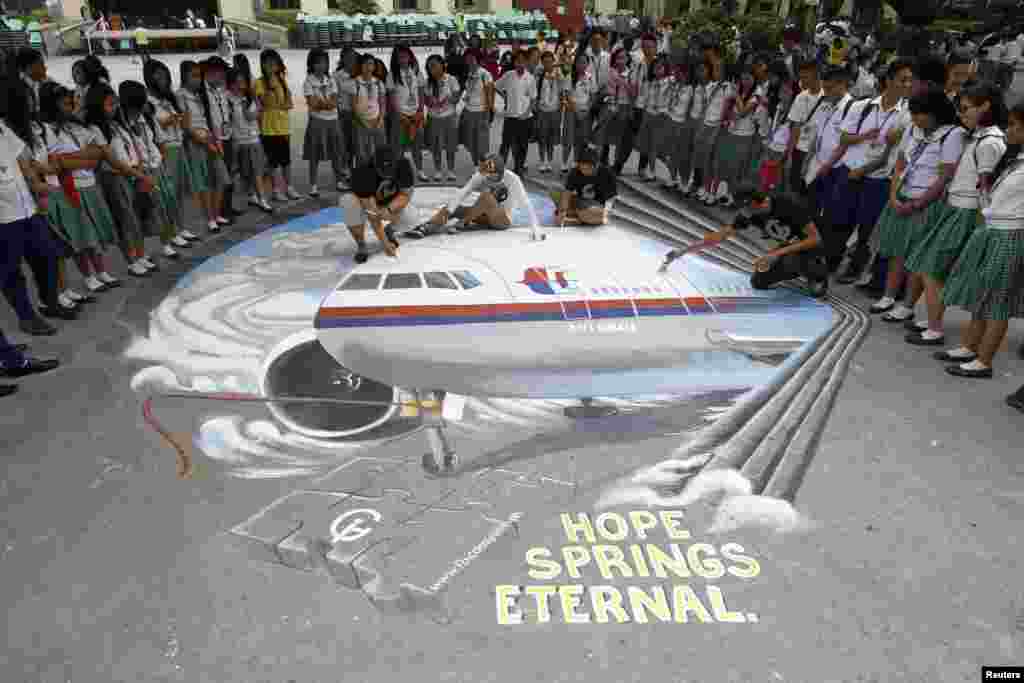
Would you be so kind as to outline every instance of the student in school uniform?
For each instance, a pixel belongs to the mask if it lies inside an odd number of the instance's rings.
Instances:
[[[817,134],[813,123],[815,115],[823,103],[823,95],[817,63],[813,61],[799,63],[798,71],[799,82],[802,90],[797,96],[789,113],[790,128],[791,132],[785,157],[790,161],[789,190],[801,194],[805,189],[804,176],[807,155],[811,149]]]
[[[88,293],[85,297],[70,297],[79,302],[93,300],[93,294],[121,286],[121,282],[107,271],[107,263],[102,251],[115,242],[114,221],[104,196],[97,184],[94,170],[102,157],[102,152],[91,144],[92,134],[74,115],[74,92],[58,86],[41,89],[40,110],[42,121],[50,126],[53,135],[48,138],[48,152],[57,164],[60,190],[51,190],[48,196],[48,214],[51,222],[59,228],[73,250]]]
[[[562,135],[562,173],[568,172],[570,159],[574,153],[578,160],[580,153],[590,146],[592,123],[590,113],[598,94],[598,87],[591,70],[590,59],[583,53],[579,53],[576,57],[569,86],[570,90],[566,102]]]
[[[697,136],[702,130],[707,100],[708,64],[702,60],[693,64],[692,93],[692,101],[689,108],[689,117],[687,122],[689,143],[685,150],[685,158],[677,157],[677,169],[682,187],[681,192],[684,197],[699,195],[703,190],[704,185],[703,166],[696,163],[696,156],[699,150]],[[679,154],[684,150],[680,149]]]
[[[354,48],[347,46],[341,51],[337,68],[334,76],[337,94],[338,125],[341,145],[340,161],[342,180],[348,183],[354,162],[354,136],[352,112],[352,80],[357,67],[358,55]]]
[[[495,101],[494,80],[491,74],[481,65],[482,53],[478,50],[471,48],[463,54],[466,63],[467,73],[463,97],[464,105],[459,122],[459,140],[466,148],[474,165],[478,165],[481,160],[490,153],[491,140],[490,129],[494,116],[494,105]]]
[[[145,173],[138,145],[124,123],[118,107],[116,93],[108,86],[104,84],[90,89],[85,108],[86,122],[92,135],[91,142],[103,150],[104,158],[97,168],[97,177],[113,216],[119,245],[129,265],[129,272],[136,277],[147,277],[157,265],[145,255],[143,227],[139,219],[136,192],[152,192],[155,185],[154,179]]]
[[[527,71],[527,55],[522,51],[515,56],[515,70],[505,73],[495,84],[496,91],[502,94],[506,102],[500,156],[504,162],[509,150],[514,157],[514,172],[521,177],[526,171],[526,160],[533,122],[533,116],[538,91],[535,77]]]
[[[757,173],[757,184],[761,192],[769,193],[782,190],[784,181],[784,168],[786,152],[788,148],[791,131],[788,118],[790,110],[797,94],[798,84],[791,80],[786,80],[780,84],[773,112],[770,104],[766,111],[768,123],[763,130],[763,150]]]
[[[167,209],[173,222],[178,228],[178,234],[170,241],[173,248],[188,248],[200,238],[185,227],[185,204],[191,193],[190,168],[184,145],[184,126],[187,120],[187,114],[180,106],[171,88],[171,73],[164,63],[150,58],[143,67],[144,80],[149,92],[149,102],[157,124],[156,137],[165,157],[163,169],[172,192],[167,195]]]
[[[1024,141],[1024,106],[1018,104],[1009,114],[1006,135],[1009,150],[993,171],[994,180],[990,195],[990,205],[983,210],[984,226],[975,230],[959,257],[946,284],[943,295],[943,305],[961,307],[971,312],[972,319],[962,336],[961,346],[935,354],[937,359],[951,364],[945,370],[952,375],[969,378],[992,378],[993,358],[1005,339],[1010,318],[1024,318],[1024,154],[1018,153]],[[1022,392],[1018,392],[1009,399],[1018,398]]]
[[[762,98],[756,91],[753,75],[748,71],[740,76],[735,96],[728,102],[718,144],[715,153],[716,157],[713,164],[713,184],[718,187],[715,196],[709,199],[709,203],[717,199],[718,204],[728,207],[734,205],[733,194],[749,168],[757,131],[756,114]]]
[[[309,194],[313,197],[319,196],[318,179],[319,168],[321,161],[329,161],[334,172],[337,189],[341,191],[345,187],[342,174],[342,156],[343,146],[339,125],[337,81],[329,75],[329,57],[326,51],[318,47],[309,52],[307,59],[307,76],[303,85],[303,93],[306,98],[309,113],[303,147],[303,157],[309,164],[311,188]]]
[[[838,283],[849,284],[859,280],[863,275],[866,284],[870,283],[872,272],[866,267],[876,254],[878,246],[878,234],[875,229],[878,219],[888,200],[890,179],[896,160],[896,149],[902,138],[903,132],[910,124],[910,116],[905,99],[910,96],[912,80],[912,63],[905,59],[896,59],[880,76],[882,94],[875,98],[863,100],[854,105],[842,125],[842,141],[849,146],[844,164],[848,169],[845,187],[851,196],[843,224],[857,229],[857,241],[846,268],[838,277]]]
[[[211,200],[219,224],[229,225],[240,215],[233,207],[234,188],[232,183],[233,171],[232,165],[234,160],[232,133],[230,122],[230,107],[227,100],[225,81],[228,64],[219,57],[215,56],[206,60],[202,65],[203,81],[200,90],[200,95],[217,151],[211,151],[208,162],[211,185]]]
[[[711,45],[704,48],[704,60],[707,65],[708,81],[705,88],[701,128],[696,131],[694,147],[694,168],[699,170],[703,180],[703,185],[695,195],[698,200],[707,203],[714,203],[717,199],[717,188],[712,182],[718,144],[725,121],[727,102],[736,96],[735,86],[726,78],[725,67],[720,46]]]
[[[376,150],[387,147],[385,123],[386,109],[386,88],[384,82],[374,76],[378,61],[370,54],[364,54],[359,58],[358,65],[359,75],[353,79],[352,86],[354,146],[357,167],[361,167],[373,161]]]
[[[669,92],[672,85],[671,72],[667,57],[659,56],[649,67],[652,72],[646,81],[646,92],[640,95],[637,103],[642,103],[643,117],[635,142],[635,146],[639,155],[639,173],[641,181],[652,181],[656,179],[656,162],[665,146],[665,134],[668,123],[668,102]]]
[[[959,125],[951,104],[940,87],[932,85],[911,98],[908,105],[913,124],[904,135],[896,165],[888,204],[881,214],[877,228],[880,232],[880,255],[889,259],[886,292],[871,308],[871,313],[884,313],[883,318],[886,322],[905,322],[913,317],[913,308],[923,291],[924,285],[920,278],[911,278],[907,289],[905,302],[897,305],[896,297],[905,280],[905,262],[930,229],[935,229],[934,221],[941,208],[940,199],[954,173],[963,148],[964,130]]]
[[[458,119],[456,107],[461,97],[461,90],[457,79],[452,75],[447,73],[445,60],[439,55],[431,55],[426,62],[427,78],[422,91],[428,115],[426,138],[427,145],[432,154],[435,172],[434,180],[439,183],[445,179],[443,161],[447,161],[447,179],[451,181],[457,178],[455,171],[455,158],[458,147]]]
[[[265,176],[266,161],[260,139],[260,120],[259,102],[252,94],[250,79],[239,69],[230,69],[227,73],[226,82],[231,113],[230,118],[234,143],[234,161],[233,166],[240,182],[241,189],[249,195],[248,203],[268,213],[273,213],[273,208],[268,201],[271,191],[271,187]]]
[[[837,270],[843,258],[846,244],[853,231],[848,216],[852,209],[854,194],[844,189],[848,170],[844,163],[849,146],[843,142],[842,126],[856,103],[848,91],[852,75],[847,67],[831,66],[822,74],[824,103],[818,110],[813,121],[817,133],[805,180],[812,193],[815,209],[822,220],[822,226],[826,233],[826,242],[829,246],[828,263],[830,273]]]
[[[178,107],[186,115],[182,124],[188,168],[189,192],[196,196],[207,223],[208,232],[214,234],[220,232],[222,224],[227,224],[226,219],[218,220],[217,210],[212,198],[210,174],[210,153],[216,151],[216,145],[201,95],[202,81],[202,70],[200,64],[187,60],[180,64],[181,87],[176,94]]]
[[[559,137],[563,111],[570,86],[561,69],[556,66],[554,54],[549,51],[542,54],[542,69],[538,77],[537,112],[537,130],[539,154],[539,172],[548,173],[553,170],[555,144]],[[562,172],[560,167],[554,170]]]
[[[610,148],[614,146],[616,150],[616,156],[620,156],[618,149],[626,135],[626,128],[632,125],[633,105],[636,95],[629,79],[630,67],[627,52],[618,47],[611,55],[607,81],[603,88],[599,97],[603,97],[603,103],[598,111],[597,118],[594,123],[593,143],[601,150],[601,164],[607,166],[610,158]]]
[[[425,104],[422,94],[424,80],[417,61],[410,47],[403,43],[394,48],[391,59],[390,71],[386,82],[390,109],[393,114],[394,123],[391,133],[390,143],[393,149],[398,150],[402,156],[409,154],[422,182],[428,180],[423,167],[424,132],[426,123],[425,114]]]
[[[905,339],[910,344],[920,346],[936,346],[944,344],[942,291],[956,261],[975,230],[984,225],[981,210],[987,206],[994,170],[1006,151],[1006,139],[1001,127],[1006,125],[1007,114],[1000,89],[993,83],[982,83],[967,88],[960,93],[959,101],[961,105],[960,120],[969,133],[961,156],[938,215],[934,219],[935,227],[926,233],[906,261],[906,270],[923,277],[928,314],[926,321],[908,321],[909,333]]]
[[[640,39],[640,56],[633,62],[629,72],[630,94],[632,98],[632,108],[628,125],[624,126],[621,139],[616,151],[615,169],[616,175],[620,175],[633,152],[637,137],[644,119],[644,108],[646,97],[655,78],[654,65],[657,58],[657,43],[654,36],[647,35]],[[650,160],[641,156],[639,163],[641,170],[648,167]]]

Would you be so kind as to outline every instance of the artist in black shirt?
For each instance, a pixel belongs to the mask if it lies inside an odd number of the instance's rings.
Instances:
[[[676,259],[686,254],[693,253],[726,240],[751,227],[758,227],[784,244],[755,260],[751,284],[754,289],[767,289],[781,282],[802,276],[806,278],[815,296],[825,296],[828,288],[828,271],[822,237],[814,222],[810,207],[802,197],[791,193],[770,194],[748,190],[741,193],[750,198],[748,206],[739,212],[732,223],[709,235],[702,241],[683,250],[674,250],[668,254],[663,269]]]
[[[373,159],[355,170],[352,177],[352,194],[343,196],[340,203],[345,221],[357,245],[356,263],[365,263],[369,257],[365,241],[365,225],[368,219],[386,254],[393,257],[397,254],[398,243],[394,233],[398,228],[412,229],[417,223],[405,210],[411,199],[415,182],[415,178],[412,165],[407,158],[396,159],[390,148],[378,148]]]
[[[552,192],[552,197],[557,207],[555,219],[560,223],[566,220],[575,220],[582,224],[595,226],[607,223],[610,203],[617,193],[617,186],[615,176],[610,169],[597,163],[596,154],[590,148],[579,151],[576,165],[567,178],[565,191]]]

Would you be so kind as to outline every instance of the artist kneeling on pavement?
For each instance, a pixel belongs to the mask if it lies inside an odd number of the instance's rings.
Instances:
[[[709,235],[702,241],[683,250],[674,250],[668,254],[665,265],[684,255],[694,253],[730,238],[752,226],[766,230],[786,243],[754,261],[755,271],[750,279],[753,289],[767,289],[781,282],[801,277],[806,278],[814,296],[826,295],[828,287],[828,270],[825,250],[820,232],[812,219],[811,209],[801,196],[790,193],[768,193],[747,189],[741,194],[749,198],[749,204],[738,213],[732,223]]]
[[[453,219],[458,222],[446,228],[450,234],[461,230],[482,229],[486,228],[502,230],[512,227],[512,216],[516,208],[526,211],[529,217],[530,228],[539,229],[538,219],[519,176],[510,170],[505,169],[503,160],[498,155],[489,155],[480,162],[478,170],[467,183],[446,206],[441,208],[431,219],[405,234],[416,239],[440,232]],[[477,200],[473,206],[461,206],[462,202],[473,192],[480,192]]]
[[[346,223],[357,245],[356,263],[365,263],[369,257],[365,241],[365,225],[368,219],[386,254],[393,257],[397,255],[398,243],[394,232],[403,228],[412,228],[414,219],[404,210],[408,205],[414,192],[415,178],[411,162],[406,158],[397,159],[390,148],[378,148],[373,159],[355,170],[352,177],[352,194],[342,196],[340,203]]]
[[[576,221],[582,224],[594,226],[607,224],[609,215],[610,205],[617,193],[617,185],[615,176],[610,169],[597,163],[596,153],[589,148],[579,152],[576,165],[567,178],[565,191],[558,191],[551,194],[557,208],[555,217],[557,222]]]

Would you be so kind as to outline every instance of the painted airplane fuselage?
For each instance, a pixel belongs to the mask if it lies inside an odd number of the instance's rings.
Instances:
[[[753,291],[748,276],[687,257],[662,274],[657,272],[661,254],[639,252],[629,241],[582,230],[552,230],[545,241],[531,241],[526,231],[471,233],[403,243],[397,260],[380,255],[353,269],[323,301],[314,322],[320,344],[344,367],[380,382],[416,389],[444,389],[458,394],[535,398],[569,398],[610,395],[641,385],[655,393],[680,391],[664,370],[701,361],[701,355],[724,348],[713,341],[716,333],[740,333],[745,339],[788,340],[797,346],[811,337],[792,333],[786,317],[793,315],[831,320],[832,308],[787,290]]]

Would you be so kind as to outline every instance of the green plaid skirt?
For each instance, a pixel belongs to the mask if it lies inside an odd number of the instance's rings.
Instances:
[[[164,206],[173,223],[179,224],[183,222],[184,202],[190,191],[190,172],[188,159],[182,146],[166,146],[166,158],[162,166],[163,174],[168,179],[166,185],[161,184],[161,190],[164,194]]]
[[[193,143],[188,143],[185,149],[187,160],[187,170],[188,190],[190,194],[210,191],[209,169],[209,153],[206,147]]]
[[[941,281],[945,281],[972,234],[982,223],[979,209],[954,208],[945,202],[940,203],[940,212],[935,219],[936,227],[925,234],[907,259],[906,268],[908,272],[923,273]]]
[[[940,202],[932,202],[928,207],[907,216],[899,216],[888,202],[881,214],[876,228],[880,237],[880,256],[887,258],[905,258],[911,255],[914,249],[931,229],[935,227],[935,220],[944,205]],[[907,199],[902,195],[898,196],[901,201]]]
[[[1024,318],[1024,230],[1006,230],[979,228],[972,234],[955,265],[944,288],[943,301],[945,305],[961,307],[971,312],[975,318],[986,320],[1008,320],[1012,318]]]
[[[49,194],[48,217],[55,230],[59,232],[76,252],[89,248],[102,249],[115,243],[115,235],[113,218],[103,196],[97,186],[87,188],[78,189],[81,199],[81,208],[76,208],[70,203],[63,191],[54,191]]]

